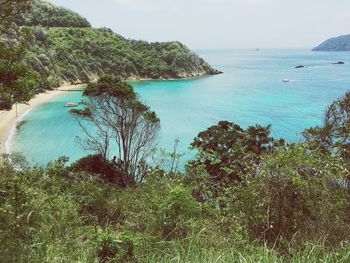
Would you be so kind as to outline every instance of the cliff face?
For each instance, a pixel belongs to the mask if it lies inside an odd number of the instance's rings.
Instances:
[[[104,74],[114,74],[125,79],[131,78],[136,79],[140,78],[155,79],[175,79],[197,77],[207,75],[219,74],[220,72],[214,69],[201,58],[179,42],[153,43],[126,39],[107,28],[96,29],[91,27],[87,20],[73,12],[44,2],[37,2],[32,13],[17,18],[17,24],[32,28],[34,37],[30,46],[30,51],[25,63],[43,76],[47,77],[56,82],[85,82],[96,78]]]
[[[324,42],[318,46],[311,50],[316,51],[350,51],[350,35],[344,35],[342,36],[341,36],[329,39]]]

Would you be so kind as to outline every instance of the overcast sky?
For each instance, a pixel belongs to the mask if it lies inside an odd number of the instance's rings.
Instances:
[[[344,34],[350,34],[350,0],[51,0],[52,3],[69,8],[86,17],[94,27],[109,27],[114,31],[128,38],[139,39],[150,41],[161,41],[178,40],[195,49],[204,48],[280,48],[314,47],[327,38]]]

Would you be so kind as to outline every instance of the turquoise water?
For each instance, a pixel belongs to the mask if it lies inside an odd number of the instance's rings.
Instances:
[[[156,111],[160,118],[162,128],[160,138],[159,147],[171,149],[176,138],[180,139],[180,150],[185,151],[196,135],[201,131],[221,120],[227,120],[235,122],[244,127],[257,123],[264,124],[272,124],[272,136],[281,137],[289,141],[297,141],[301,139],[300,132],[309,127],[321,124],[324,110],[333,100],[342,96],[346,91],[350,90],[350,52],[330,53],[312,52],[305,50],[202,50],[197,52],[212,65],[226,74],[193,80],[171,81],[152,81],[132,82],[136,90],[140,95],[143,101]],[[81,92],[71,92],[55,101],[38,107],[29,113],[15,135],[12,144],[12,150],[22,152],[33,162],[42,165],[62,155],[68,156],[74,160],[86,154],[77,143],[75,137],[81,133],[74,119],[63,105],[67,102],[74,101],[79,102],[81,98]],[[295,69],[294,66],[302,64],[308,67],[303,69]],[[345,61],[346,65],[331,65],[337,61]],[[283,83],[282,79],[289,79],[290,83]]]

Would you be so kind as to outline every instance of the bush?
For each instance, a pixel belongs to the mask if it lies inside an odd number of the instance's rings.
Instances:
[[[274,151],[277,146],[285,144],[283,140],[275,141],[270,135],[271,126],[264,127],[259,125],[253,126],[243,129],[238,125],[234,123],[226,121],[220,121],[219,123],[198,134],[191,146],[199,151],[196,159],[189,164],[189,168],[194,168],[203,166],[208,174],[214,182],[226,183],[239,182],[243,181],[251,169],[259,164],[263,156]]]
[[[82,158],[74,163],[68,169],[73,172],[85,172],[98,175],[106,182],[112,183],[120,186],[125,187],[125,185],[121,175],[115,167],[112,162],[107,161],[100,155],[89,155],[89,156]]]
[[[283,248],[297,246],[308,242],[323,241],[327,245],[336,246],[347,239],[350,232],[350,228],[346,221],[347,217],[348,197],[347,190],[343,185],[346,173],[341,163],[330,157],[316,152],[310,152],[299,144],[290,148],[271,155],[256,172],[256,177],[249,180],[246,187],[242,187],[239,196],[238,209],[243,212],[242,216],[252,240],[258,239],[271,245],[278,245]]]
[[[131,262],[134,258],[134,244],[135,242],[133,237],[129,234],[123,233],[117,236],[111,232],[105,231],[100,231],[97,235],[96,243],[97,245],[97,252],[100,262],[107,262],[111,261],[122,262]]]
[[[70,260],[65,255],[61,257],[63,261],[77,260],[78,252],[85,241],[81,240],[86,235],[80,231],[82,223],[78,215],[78,205],[68,193],[62,193],[60,189],[61,184],[59,180],[45,177],[43,169],[38,169],[22,168],[21,171],[15,171],[13,167],[19,170],[19,165],[5,164],[0,167],[0,249],[0,262],[7,262],[28,262],[53,262],[49,260],[55,248],[57,253],[62,247],[63,239],[67,250],[76,250],[70,254]]]
[[[86,224],[105,226],[112,224],[118,224],[123,222],[124,218],[123,208],[123,204],[121,204],[117,194],[117,189],[113,186],[99,181],[94,178],[89,179],[91,180],[82,179],[75,183],[71,183],[67,190],[70,192],[74,199],[79,205],[79,214],[81,218],[84,222]],[[79,178],[78,173],[74,177]]]
[[[162,234],[162,238],[166,240],[170,240],[176,237],[183,238],[187,236],[192,222],[195,217],[197,217],[200,211],[200,206],[192,196],[190,191],[182,186],[176,186],[175,188],[171,189],[167,197],[162,205],[160,210],[159,217],[158,225],[160,228]]]

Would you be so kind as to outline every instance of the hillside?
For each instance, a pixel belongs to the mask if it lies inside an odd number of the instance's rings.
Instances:
[[[344,35],[342,36],[331,38],[322,43],[318,46],[313,49],[313,51],[350,51],[350,35]]]
[[[30,66],[41,75],[60,82],[79,83],[94,79],[106,73],[112,73],[124,79],[176,79],[196,77],[220,73],[180,42],[152,43],[127,39],[106,28],[95,29],[91,27],[88,21],[77,14],[64,8],[59,8],[45,2],[37,2],[31,13],[17,17],[17,25],[31,27],[34,35],[26,62]]]
[[[31,9],[30,13],[24,15],[20,15],[16,17],[15,21],[17,25],[24,26],[33,26],[56,27],[91,27],[91,26],[87,19],[82,17],[78,14],[72,11],[65,8],[55,6],[48,2],[36,1]]]

